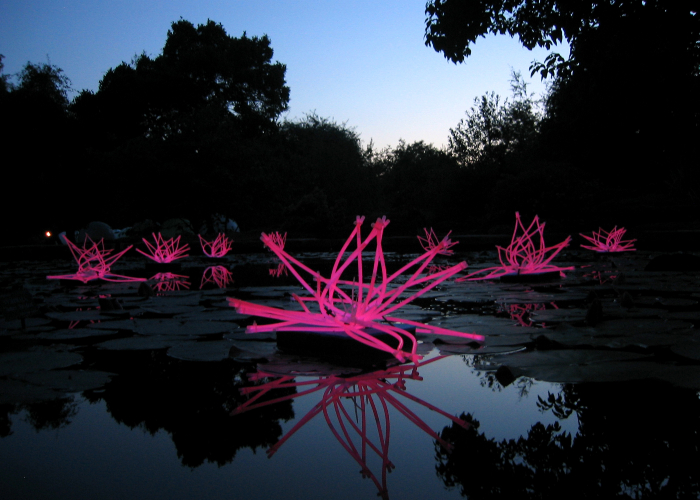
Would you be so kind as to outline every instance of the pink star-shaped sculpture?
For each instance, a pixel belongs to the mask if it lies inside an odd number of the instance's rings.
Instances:
[[[591,237],[580,233],[578,234],[593,244],[591,246],[581,244],[581,247],[603,253],[607,253],[631,251],[636,251],[633,243],[637,241],[636,239],[628,240],[621,240],[626,232],[625,228],[618,229],[616,225],[609,233],[600,227],[598,232],[593,231]]]
[[[206,240],[200,235],[199,236],[200,241],[204,254],[212,258],[219,258],[223,257],[231,250],[231,246],[233,241],[228,238],[223,233],[219,233],[215,240],[210,242]]]
[[[232,273],[225,266],[210,266],[205,269],[203,273],[200,285],[200,289],[204,287],[207,283],[213,283],[221,289],[226,288],[228,284],[233,282]]]
[[[124,282],[145,281],[145,278],[140,278],[118,275],[111,273],[111,266],[132,247],[131,245],[122,251],[114,255],[110,255],[113,249],[104,249],[104,243],[102,238],[98,242],[94,242],[87,236],[82,249],[66,238],[64,239],[78,265],[78,271],[73,274],[47,276],[47,279],[61,279],[82,281],[84,283],[94,280],[99,279],[116,282]]]
[[[156,262],[161,264],[170,263],[178,259],[188,256],[187,251],[189,251],[189,245],[185,244],[182,248],[179,244],[181,237],[164,240],[160,233],[151,233],[155,241],[155,245],[153,245],[144,238],[142,238],[150,253],[147,253],[139,249],[135,250]]]
[[[416,365],[405,365],[348,377],[332,375],[316,377],[310,380],[296,381],[293,375],[266,372],[264,366],[248,376],[251,381],[272,379],[264,384],[240,389],[242,394],[253,394],[250,398],[231,413],[235,415],[258,408],[317,392],[321,392],[323,398],[276,443],[267,451],[268,457],[272,457],[280,447],[300,429],[319,414],[323,414],[327,424],[336,439],[358,464],[363,478],[371,477],[382,498],[388,498],[387,475],[395,467],[389,458],[390,430],[390,407],[399,412],[448,451],[452,449],[452,445],[444,440],[400,399],[405,398],[445,417],[465,428],[469,427],[469,423],[451,415],[429,403],[406,392],[406,380],[422,380],[416,368],[445,358],[441,356]],[[368,466],[368,455],[375,454],[381,461],[381,482]],[[295,389],[294,393],[259,402],[260,398],[277,389]],[[368,432],[373,422],[376,427],[376,440],[372,439]],[[360,440],[353,440],[351,435],[354,431]]]
[[[424,227],[425,237],[417,236],[418,239],[422,247],[426,252],[431,250],[436,247],[440,243],[432,227],[429,231],[428,229]],[[455,252],[450,249],[444,249],[439,252],[442,255],[451,255]],[[449,238],[451,231],[449,231],[445,238]],[[454,242],[453,245],[460,243],[458,242]]]
[[[366,239],[362,240],[361,229],[365,217],[357,217],[354,230],[338,254],[329,277],[323,277],[286,253],[264,232],[261,238],[265,245],[277,255],[311,296],[293,296],[301,306],[303,311],[289,311],[229,298],[229,302],[240,314],[250,314],[278,320],[281,322],[265,325],[252,325],[247,328],[247,333],[279,331],[308,332],[350,338],[377,349],[390,353],[400,360],[418,361],[422,357],[416,353],[417,342],[415,337],[399,324],[415,328],[417,333],[437,333],[481,341],[485,338],[480,335],[449,330],[393,316],[392,313],[467,267],[465,261],[433,275],[422,274],[435,256],[454,245],[447,237],[431,250],[402,267],[392,275],[388,275],[382,248],[383,231],[389,222],[386,218],[377,219]],[[377,242],[371,276],[369,283],[364,283],[363,251],[371,241]],[[352,264],[358,280],[343,280],[342,275]],[[392,282],[402,274],[415,267],[414,274],[395,286]],[[311,276],[316,282],[316,287],[311,287],[301,275],[301,270]],[[392,346],[380,339],[381,335],[391,337],[396,345]],[[402,295],[411,287],[423,287],[409,296]],[[357,248],[345,255],[354,239]],[[404,344],[407,339],[410,345],[409,350],[404,350]]]
[[[495,279],[503,276],[537,274],[557,272],[564,276],[563,271],[575,269],[570,267],[563,268],[550,264],[551,260],[572,241],[570,236],[560,243],[546,248],[543,234],[545,223],[540,223],[537,215],[526,229],[521,220],[520,214],[516,212],[516,225],[510,245],[505,248],[497,246],[498,254],[501,265],[480,270],[463,277],[457,279],[457,281]],[[536,237],[540,237],[537,243],[532,239]],[[519,229],[522,234],[518,235]]]

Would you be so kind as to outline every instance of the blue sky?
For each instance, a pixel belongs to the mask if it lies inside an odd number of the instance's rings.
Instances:
[[[530,79],[528,68],[533,59],[544,60],[545,50],[528,51],[506,35],[478,40],[465,64],[455,65],[424,44],[425,0],[186,0],[116,0],[99,2],[83,0],[0,0],[0,54],[4,54],[5,74],[17,73],[28,61],[35,63],[49,62],[63,69],[75,89],[96,89],[105,71],[143,52],[154,57],[161,52],[170,24],[181,17],[196,25],[211,19],[223,25],[229,35],[270,36],[275,59],[287,65],[287,83],[291,90],[290,107],[284,118],[292,120],[314,111],[320,116],[333,119],[355,129],[365,144],[372,140],[376,147],[395,146],[400,139],[410,142],[421,140],[439,147],[446,145],[450,127],[455,127],[475,98],[491,90],[505,97],[510,95],[509,83],[511,68],[522,73],[529,83],[529,90],[541,94],[546,89],[538,77]]]

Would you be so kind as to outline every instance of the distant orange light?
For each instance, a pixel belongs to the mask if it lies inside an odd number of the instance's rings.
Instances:
[[[46,237],[49,238],[53,235],[52,234],[50,231],[46,231],[45,234]]]

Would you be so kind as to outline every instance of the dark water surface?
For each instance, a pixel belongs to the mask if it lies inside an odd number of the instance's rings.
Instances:
[[[69,261],[0,264],[0,277],[7,286],[22,282],[40,307],[23,332],[17,320],[4,322],[0,335],[0,499],[39,498],[376,498],[378,493],[387,498],[558,498],[575,495],[603,498],[697,498],[700,493],[700,346],[696,327],[700,317],[698,272],[643,271],[654,254],[641,252],[612,259],[573,250],[560,256],[558,264],[577,266],[566,278],[539,283],[445,283],[404,310],[405,317],[487,337],[481,347],[434,336],[421,336],[423,360],[418,368],[386,359],[350,359],[339,351],[321,359],[278,350],[273,336],[254,341],[242,330],[257,319],[237,314],[225,303],[227,295],[279,307],[293,307],[288,294],[301,292],[295,279],[280,273],[270,255],[237,255],[215,262],[230,271],[229,283],[201,282],[209,262],[195,256],[184,261],[177,280],[151,299],[138,295],[138,284],[94,282],[87,285],[45,280],[45,275],[70,272]],[[446,257],[439,265],[467,259],[471,270],[496,264],[495,251]],[[114,267],[118,274],[152,276],[133,255]],[[308,253],[300,256],[309,266],[326,273],[334,255]],[[412,255],[386,254],[393,269]],[[124,310],[108,311],[106,298],[120,303]],[[593,300],[600,306],[600,318],[590,321]]]

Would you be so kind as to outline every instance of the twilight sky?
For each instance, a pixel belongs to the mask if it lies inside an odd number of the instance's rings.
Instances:
[[[28,61],[36,63],[50,62],[64,70],[74,89],[96,89],[105,71],[143,52],[155,58],[161,52],[171,23],[181,17],[197,25],[210,19],[223,25],[229,36],[239,37],[245,30],[248,36],[269,35],[274,51],[273,59],[287,65],[286,81],[291,90],[289,110],[283,117],[292,120],[314,111],[320,116],[333,119],[355,129],[365,144],[373,140],[375,147],[395,146],[401,138],[409,142],[421,140],[439,147],[446,145],[450,127],[455,127],[475,98],[493,90],[504,98],[510,96],[509,83],[511,68],[522,73],[529,85],[529,90],[541,95],[545,88],[539,77],[529,78],[529,65],[533,59],[544,60],[545,50],[529,51],[507,36],[479,39],[466,63],[456,66],[424,44],[425,0],[150,0],[116,0],[108,1],[68,0],[0,0],[0,54],[4,54],[5,74],[17,73]]]

